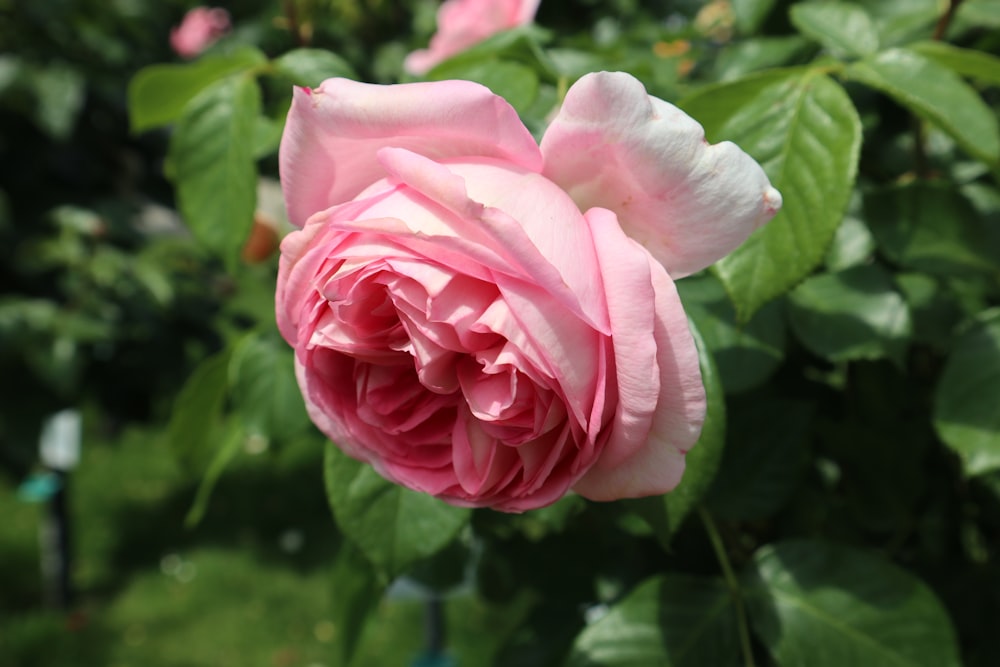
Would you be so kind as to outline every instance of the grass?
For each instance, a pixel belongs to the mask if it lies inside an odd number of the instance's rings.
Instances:
[[[192,530],[184,529],[183,519],[193,499],[197,481],[181,471],[155,432],[132,429],[111,440],[87,438],[80,467],[72,473],[69,487],[75,554],[74,580],[79,598],[70,614],[42,609],[37,530],[45,507],[20,501],[10,480],[0,478],[0,592],[0,667],[106,666],[111,667],[321,667],[331,667],[339,631],[330,618],[332,592],[328,575],[339,540],[323,496],[320,449],[313,440],[256,455],[245,454],[221,479],[201,524]],[[423,646],[423,603],[415,599],[382,599],[363,636],[353,667],[408,667]],[[449,649],[461,666],[486,665],[516,618],[467,595],[446,602]]]

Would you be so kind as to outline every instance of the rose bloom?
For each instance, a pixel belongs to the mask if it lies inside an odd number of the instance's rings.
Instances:
[[[296,89],[280,151],[282,186],[293,231],[282,241],[276,303],[279,330],[295,351],[297,377],[312,421],[346,453],[370,464],[387,479],[458,505],[522,511],[551,504],[572,489],[588,499],[606,500],[666,493],[678,483],[705,416],[705,400],[697,350],[672,279],[701,270],[737,246],[780,208],[781,198],[758,165],[732,143],[706,144],[702,128],[678,109],[647,94],[640,82],[621,72],[586,75],[572,87],[539,147],[509,104],[477,83],[454,81],[378,86],[331,78],[316,89]]]
[[[437,16],[438,32],[432,37],[428,49],[413,51],[406,59],[404,65],[407,72],[416,75],[422,75],[444,60],[499,32],[528,24],[534,19],[540,0],[446,0],[439,9]]]
[[[229,31],[230,27],[230,15],[225,9],[218,8],[196,7],[187,12],[180,25],[171,30],[170,40],[171,46],[177,54],[185,58],[191,58],[195,57]]]

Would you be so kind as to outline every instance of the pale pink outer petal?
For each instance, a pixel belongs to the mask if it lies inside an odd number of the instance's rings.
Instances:
[[[637,313],[641,307],[650,308],[647,298],[626,299],[624,289],[638,289],[631,272],[619,267],[634,267],[634,260],[626,262],[607,249],[620,248],[623,241],[615,216],[607,210],[592,209],[585,215],[592,227],[609,296],[620,396],[611,435],[603,453],[583,478],[574,485],[574,490],[591,500],[606,500],[664,494],[679,484],[684,470],[686,453],[697,441],[704,421],[706,401],[695,343],[673,282],[660,265],[633,243],[634,252],[646,255],[653,296],[652,330],[640,328],[645,324]],[[643,364],[655,370],[656,378],[644,377]],[[655,344],[655,359],[651,365],[648,347]],[[638,321],[639,331],[630,330]],[[651,399],[656,405],[650,410]]]
[[[437,31],[430,41],[429,48],[415,51],[408,55],[404,62],[405,71],[415,75],[422,75],[444,60],[501,31],[531,23],[541,0],[446,0],[439,9],[437,16]]]
[[[537,145],[512,106],[480,84],[464,81],[442,81],[384,86],[330,78],[315,89],[295,88],[279,152],[281,182],[290,221],[300,227],[313,214],[349,200],[385,174],[375,155],[383,147],[404,148],[435,160],[462,156],[499,158],[533,172],[541,171],[541,156]]]
[[[586,75],[570,88],[560,111],[543,136],[541,147],[545,162],[543,174],[566,190],[583,210],[597,206],[614,211],[626,233],[645,247],[677,279],[705,268],[735,249],[755,230],[775,215],[782,203],[781,195],[772,186],[760,165],[730,141],[712,145],[705,141],[703,127],[677,108],[648,94],[640,82],[628,74],[601,72]]]

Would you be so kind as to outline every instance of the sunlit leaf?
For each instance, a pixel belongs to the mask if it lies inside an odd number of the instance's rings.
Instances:
[[[233,74],[246,71],[266,63],[266,56],[256,49],[245,47],[228,54],[206,56],[192,63],[155,65],[140,70],[129,83],[128,96],[130,125],[133,132],[139,132],[172,123],[179,119],[187,104],[201,91],[217,81]]]
[[[879,48],[878,35],[875,25],[869,15],[862,6],[843,2],[797,3],[790,8],[789,15],[793,24],[801,33],[814,39],[835,54],[859,57],[874,54]]]
[[[885,93],[920,117],[933,124],[949,135],[969,154],[993,165],[1000,157],[1000,133],[996,115],[975,91],[950,69],[913,51],[905,49],[892,49],[881,53],[870,59],[853,63],[844,73],[848,78],[870,86]]]
[[[970,78],[985,84],[1000,85],[1000,58],[984,51],[963,48],[941,41],[925,41],[909,45],[907,48],[950,69],[961,76]]]
[[[762,304],[782,294],[808,275],[822,260],[828,246],[843,217],[855,179],[861,139],[861,124],[851,100],[842,88],[819,70],[805,68],[765,72],[738,81],[709,87],[682,102],[682,107],[704,125],[709,141],[732,140],[758,160],[784,199],[783,209],[765,227],[755,232],[742,246],[714,266],[736,306],[738,318],[745,322]]]
[[[351,67],[343,58],[325,49],[299,48],[287,52],[273,61],[275,70],[288,78],[297,85],[315,87],[326,79],[334,77],[358,78]]]
[[[260,92],[255,79],[242,75],[236,75],[213,84],[197,95],[185,109],[171,141],[169,154],[181,212],[196,239],[211,251],[232,262],[236,259],[253,223],[257,181],[257,173],[254,152],[255,125],[260,105]]]
[[[447,79],[459,79],[475,81],[484,85],[496,94],[504,98],[517,110],[522,113],[531,105],[537,95],[539,84],[538,76],[532,68],[516,62],[500,60],[472,61],[461,60],[440,65],[431,72],[431,78],[436,80]]]

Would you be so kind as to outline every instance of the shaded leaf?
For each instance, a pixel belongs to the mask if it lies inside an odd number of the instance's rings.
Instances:
[[[222,474],[239,452],[244,442],[246,434],[238,424],[232,421],[218,438],[221,442],[200,480],[192,506],[185,517],[184,523],[189,528],[196,526],[203,517],[215,486]]]
[[[996,275],[1000,272],[1000,231],[984,222],[968,200],[953,187],[946,183],[937,184],[916,182],[867,192],[864,198],[865,217],[881,249],[890,260],[906,268],[942,275],[968,276],[977,274]]]
[[[736,618],[731,595],[721,578],[696,577],[682,574],[670,574],[648,580],[640,585],[595,623],[585,628],[576,639],[565,667],[707,667],[726,667],[736,664],[739,653]]]
[[[808,433],[814,407],[805,401],[765,399],[753,401],[752,405],[739,404],[739,409],[731,409],[725,454],[709,495],[708,503],[712,512],[725,519],[739,521],[765,518],[780,508],[800,481],[808,459],[809,451]]]
[[[913,323],[913,341],[931,344],[943,349],[951,345],[954,329],[963,318],[963,314],[954,296],[934,277],[923,273],[897,273],[895,279],[907,302]]]
[[[890,563],[859,550],[814,541],[794,540],[767,546],[757,552],[744,578],[745,590],[752,626],[777,663],[784,667],[843,667],[847,665],[878,665],[882,667],[959,667],[960,661],[953,629],[947,613],[932,592],[916,577]]]
[[[1000,469],[1000,411],[998,402],[1000,395],[1000,310],[992,310],[983,314],[974,325],[956,339],[936,391],[934,411],[934,425],[943,441],[960,456],[966,475],[976,475]]]
[[[734,309],[717,277],[707,273],[679,281],[677,285],[687,311],[698,327],[715,361],[722,386],[727,394],[744,392],[765,382],[778,367],[784,356],[786,326],[783,305],[780,301],[770,302],[757,311],[749,321],[743,324],[737,322]]]
[[[263,335],[255,332],[244,337],[234,350],[229,371],[234,403],[248,432],[272,438],[286,438],[306,428],[310,423],[294,373],[294,357],[290,348],[274,336]]]
[[[359,549],[351,542],[344,542],[338,551],[331,576],[331,618],[337,633],[331,656],[335,667],[348,667],[355,653],[366,623],[376,609],[386,586]]]
[[[201,471],[210,459],[216,424],[221,415],[228,388],[228,368],[231,350],[227,348],[200,363],[185,383],[175,400],[167,430],[168,443],[182,465],[192,472]]]
[[[468,522],[470,510],[449,505],[429,495],[409,490],[385,480],[369,465],[350,458],[332,443],[327,443],[324,470],[327,495],[337,523],[341,530],[384,575],[392,577],[404,572],[410,565],[439,551],[454,539],[460,529]]]
[[[807,280],[789,294],[788,311],[791,326],[804,345],[815,354],[831,361],[888,358],[901,364],[912,330],[911,318],[905,301],[895,286],[889,273],[877,265],[865,265],[851,268],[840,272],[820,274]]]
[[[776,0],[732,0],[732,9],[736,27],[741,33],[750,34],[758,30],[773,8]]]

